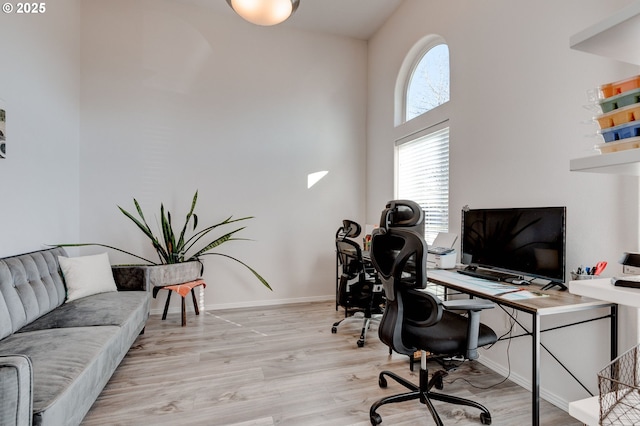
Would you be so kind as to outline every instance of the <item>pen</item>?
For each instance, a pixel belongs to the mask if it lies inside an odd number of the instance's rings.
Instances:
[[[511,290],[499,293],[494,296],[502,296],[508,294],[517,292],[526,290],[523,288],[519,288],[517,289]]]

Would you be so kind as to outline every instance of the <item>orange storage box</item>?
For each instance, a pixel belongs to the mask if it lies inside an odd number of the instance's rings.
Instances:
[[[598,123],[601,129],[609,128],[615,126],[628,123],[632,121],[640,120],[640,103],[636,103],[625,107],[614,110],[611,112],[596,116],[595,119]]]
[[[617,141],[612,142],[608,142],[596,145],[596,148],[603,154],[607,153],[640,148],[640,137],[634,137],[632,138],[624,139]]]
[[[627,79],[611,83],[605,84],[600,86],[600,91],[605,99],[606,98],[620,94],[627,91],[635,89],[640,88],[640,75],[638,75]]]

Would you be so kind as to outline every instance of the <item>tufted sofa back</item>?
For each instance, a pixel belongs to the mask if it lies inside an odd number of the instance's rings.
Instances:
[[[60,270],[57,256],[68,256],[63,248],[54,248],[0,259],[0,339],[10,335],[26,325],[64,303],[66,295],[65,288]]]

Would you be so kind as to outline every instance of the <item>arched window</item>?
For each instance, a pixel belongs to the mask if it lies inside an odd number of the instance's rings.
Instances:
[[[427,51],[415,66],[408,82],[406,93],[405,114],[405,121],[408,121],[449,101],[450,96],[449,50],[447,44],[438,44]]]
[[[450,101],[450,83],[449,48],[441,37],[431,34],[419,41],[408,53],[400,70],[396,84],[395,114],[396,124],[396,133],[395,196],[400,199],[411,199],[420,204],[425,213],[425,236],[427,243],[431,244],[439,232],[448,232],[449,213],[449,108],[444,106]]]

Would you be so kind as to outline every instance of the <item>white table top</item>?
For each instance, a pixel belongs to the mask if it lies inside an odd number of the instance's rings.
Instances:
[[[600,279],[569,281],[569,291],[574,294],[597,299],[632,307],[640,308],[640,289],[624,287],[618,287],[613,285],[610,278],[602,278]]]

